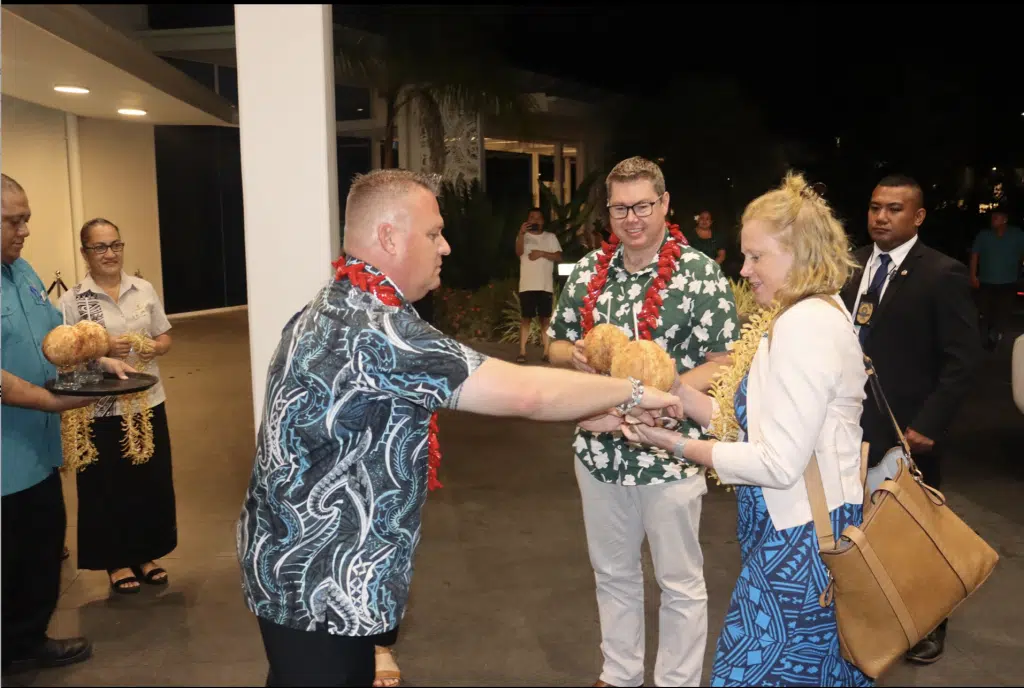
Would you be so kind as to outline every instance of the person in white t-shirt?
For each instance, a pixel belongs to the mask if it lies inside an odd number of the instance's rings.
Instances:
[[[561,246],[555,234],[545,230],[544,216],[540,208],[531,208],[526,221],[521,226],[516,243],[516,252],[520,259],[520,275],[519,296],[521,309],[520,348],[517,363],[526,363],[526,347],[533,318],[539,318],[543,350],[543,360],[547,363],[550,343],[547,332],[553,309],[554,265],[561,260]]]

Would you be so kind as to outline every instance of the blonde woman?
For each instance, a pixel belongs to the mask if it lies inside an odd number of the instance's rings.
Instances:
[[[679,392],[688,416],[720,440],[695,440],[669,430],[629,425],[622,428],[629,439],[671,450],[675,455],[716,471],[722,483],[736,486],[742,567],[719,640],[710,685],[714,686],[789,685],[867,686],[871,681],[841,657],[833,607],[820,608],[818,598],[827,585],[827,572],[819,556],[808,494],[802,477],[813,453],[817,456],[832,524],[837,535],[848,525],[860,523],[862,517],[861,438],[860,420],[866,379],[861,350],[850,316],[836,295],[854,268],[845,232],[826,203],[796,174],[788,175],[781,187],[754,200],[745,210],[740,240],[745,261],[741,274],[749,281],[761,310],[733,351],[733,364],[714,384],[711,397],[685,386]]]
[[[177,546],[176,512],[169,436],[162,383],[149,390],[146,400],[152,413],[153,449],[152,457],[137,466],[122,453],[124,401],[114,397],[101,398],[94,409],[93,440],[98,452],[97,461],[76,474],[78,495],[78,569],[107,571],[112,591],[119,594],[138,594],[143,583],[158,586],[168,584],[168,574],[155,560],[172,552]],[[154,287],[143,279],[126,275],[123,270],[125,244],[116,225],[99,217],[86,223],[80,232],[81,250],[89,269],[88,276],[62,297],[61,304],[66,324],[72,325],[84,319],[104,325],[112,339],[111,357],[126,360],[136,368],[160,376],[154,358],[166,354],[171,346],[170,324]],[[128,333],[143,332],[149,345],[142,351],[134,351]]]

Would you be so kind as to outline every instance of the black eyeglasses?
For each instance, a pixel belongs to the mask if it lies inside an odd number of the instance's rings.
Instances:
[[[643,201],[629,206],[623,205],[608,205],[609,214],[612,219],[626,219],[631,209],[637,218],[651,216],[654,206],[660,201],[664,194],[660,194],[654,201]]]
[[[92,253],[97,256],[105,254],[108,250],[112,250],[116,254],[123,252],[125,244],[123,241],[116,241],[110,244],[98,244],[82,247],[87,251]]]

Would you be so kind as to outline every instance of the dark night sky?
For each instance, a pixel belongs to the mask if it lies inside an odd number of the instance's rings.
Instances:
[[[1020,85],[1024,42],[1007,14],[1009,5],[923,5],[817,3],[791,6],[719,5],[696,6],[630,5],[628,10],[577,6],[470,6],[334,5],[334,22],[384,34],[394,13],[468,17],[477,32],[513,65],[633,96],[653,96],[675,77],[695,72],[723,75],[735,81],[772,130],[787,138],[822,141],[877,117],[891,98],[916,85],[907,82],[902,69],[911,64],[959,97],[976,99],[985,150],[1001,148],[1000,132],[1011,131],[1007,145],[1019,146],[1024,125],[1024,90]],[[232,5],[150,5],[153,29],[232,23]]]

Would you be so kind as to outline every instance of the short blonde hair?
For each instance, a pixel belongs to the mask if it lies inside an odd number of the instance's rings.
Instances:
[[[776,299],[785,307],[805,297],[820,294],[832,295],[838,293],[846,283],[856,266],[851,254],[849,239],[844,229],[825,200],[811,188],[802,174],[790,172],[786,176],[781,186],[757,198],[746,207],[742,219],[743,224],[758,220],[770,225],[779,242],[792,253],[794,260],[785,284],[776,295]]]
[[[610,200],[613,182],[626,183],[644,179],[650,181],[654,187],[655,191],[659,196],[665,193],[666,189],[663,172],[657,164],[647,159],[637,156],[620,161],[611,171],[606,178],[606,190]]]
[[[424,189],[436,196],[438,192],[438,181],[435,175],[429,175],[402,169],[382,169],[355,176],[347,196],[344,222],[346,243],[363,238],[356,236],[368,233],[383,218],[392,217],[403,208],[400,202],[409,193],[418,188]]]

